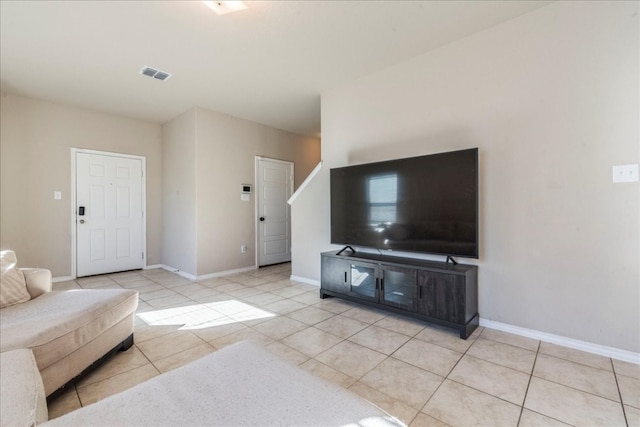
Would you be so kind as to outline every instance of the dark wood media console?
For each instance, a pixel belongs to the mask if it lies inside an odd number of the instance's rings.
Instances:
[[[360,303],[457,329],[464,340],[477,328],[479,321],[477,302],[477,266],[420,260],[364,253],[344,253],[339,255],[335,252],[326,252],[321,254],[321,280],[320,297],[333,296]]]

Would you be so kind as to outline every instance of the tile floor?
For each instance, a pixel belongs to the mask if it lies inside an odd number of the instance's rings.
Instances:
[[[640,366],[480,327],[467,341],[459,339],[456,332],[411,319],[363,307],[334,298],[320,299],[317,287],[289,280],[291,265],[285,264],[195,283],[161,269],[119,273],[54,284],[56,290],[83,288],[131,288],[139,291],[140,301],[137,316],[134,346],[126,352],[120,352],[49,405],[50,417],[53,418],[133,386],[240,340],[251,339],[284,358],[375,403],[411,426],[561,426],[565,425],[640,426]]]

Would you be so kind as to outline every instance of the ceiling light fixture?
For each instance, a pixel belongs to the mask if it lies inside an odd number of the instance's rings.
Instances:
[[[201,1],[211,9],[218,15],[222,15],[243,10],[248,8],[243,1]]]
[[[141,74],[147,76],[152,77],[159,80],[164,81],[170,78],[172,75],[169,73],[152,68],[152,67],[145,66],[138,72]]]

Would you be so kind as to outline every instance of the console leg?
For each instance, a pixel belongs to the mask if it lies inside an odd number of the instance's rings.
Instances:
[[[460,338],[466,340],[475,330],[479,325],[479,314],[476,314],[464,327],[460,329]]]

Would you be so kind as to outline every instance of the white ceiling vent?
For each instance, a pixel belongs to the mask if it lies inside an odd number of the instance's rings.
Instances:
[[[140,70],[140,74],[147,76],[152,77],[159,80],[164,81],[170,78],[172,74],[162,71],[146,66],[145,66]]]

